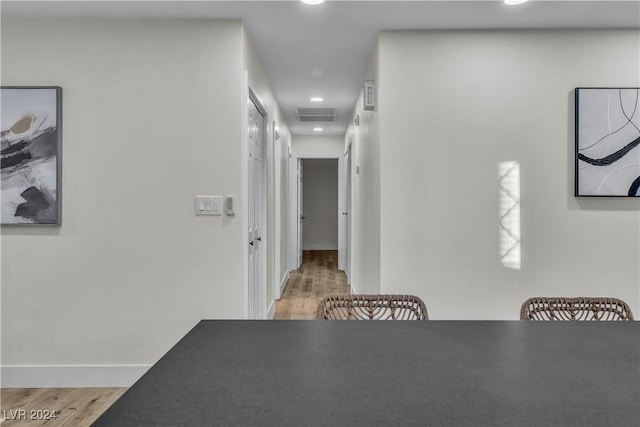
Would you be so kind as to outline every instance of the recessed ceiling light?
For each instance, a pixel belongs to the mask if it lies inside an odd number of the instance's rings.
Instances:
[[[508,5],[517,5],[522,4],[528,1],[529,0],[504,0],[504,3]]]
[[[320,4],[324,2],[324,0],[301,0],[303,3],[311,5],[316,5]]]
[[[323,128],[313,128],[314,133],[315,132],[319,132],[323,131]]]
[[[309,101],[314,102],[323,102],[323,98],[321,97],[313,97],[309,99],[311,100]]]

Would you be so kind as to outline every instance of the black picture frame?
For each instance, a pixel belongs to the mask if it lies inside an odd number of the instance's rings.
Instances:
[[[1,210],[1,225],[47,225],[60,226],[62,214],[62,88],[58,86],[1,86],[0,100],[1,104],[0,117],[0,144],[2,157],[0,187],[2,195]]]
[[[640,197],[640,87],[620,87],[616,88],[600,87],[577,87],[575,91],[575,179],[574,197]]]

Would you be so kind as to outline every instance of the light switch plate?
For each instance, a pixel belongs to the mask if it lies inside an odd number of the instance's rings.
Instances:
[[[195,211],[196,215],[222,215],[222,210],[223,198],[220,196],[196,196],[195,201]]]

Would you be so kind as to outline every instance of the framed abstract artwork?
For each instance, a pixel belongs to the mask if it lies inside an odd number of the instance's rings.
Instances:
[[[58,87],[8,87],[2,86],[0,95],[1,195],[1,224],[40,224],[61,225],[61,147],[62,125],[62,89]]]
[[[575,196],[614,197],[640,197],[640,88],[576,88],[575,93],[575,112],[576,116],[575,131]]]

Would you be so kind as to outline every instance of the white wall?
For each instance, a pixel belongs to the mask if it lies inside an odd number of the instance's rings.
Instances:
[[[344,138],[341,136],[312,136],[294,135],[292,138],[292,150],[294,158],[338,158],[343,156],[344,152]]]
[[[22,20],[2,17],[2,85],[58,85],[63,87],[63,215],[61,228],[2,227],[2,365],[34,365],[151,365],[202,318],[243,318],[245,311],[241,233],[245,222],[241,170],[241,25],[239,21],[173,20]],[[240,203],[236,217],[198,217],[194,215],[194,195],[236,195]]]
[[[380,151],[379,116],[377,109],[373,111],[364,111],[361,92],[354,108],[353,118],[357,115],[359,119],[358,127],[353,120],[346,133],[344,145],[352,144],[352,168],[351,172],[352,196],[351,228],[352,232],[351,253],[351,285],[355,293],[374,294],[380,293],[380,182],[381,172]],[[365,76],[365,80],[373,80],[378,88],[379,82],[379,55],[377,47]],[[380,99],[376,92],[378,104]]]
[[[304,221],[303,250],[338,250],[338,159],[304,159],[304,190],[303,195],[305,220]]]
[[[380,99],[381,243],[381,292],[413,293],[424,299],[433,319],[517,319],[522,301],[531,296],[615,296],[626,300],[640,317],[639,237],[640,227],[639,200],[622,199],[577,199],[573,197],[574,87],[636,87],[640,85],[640,42],[639,31],[608,31],[382,32],[380,40]],[[521,164],[522,265],[520,271],[503,268],[498,258],[498,162],[516,160]]]

